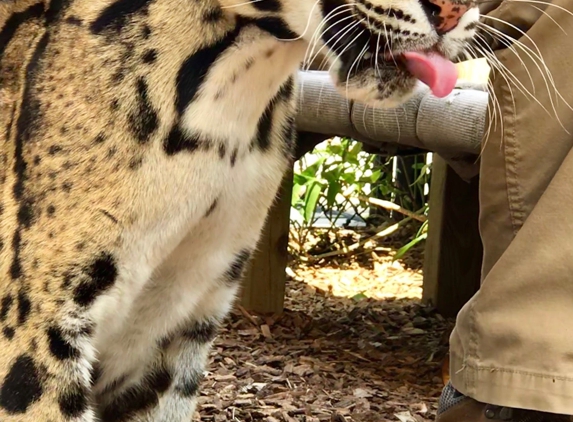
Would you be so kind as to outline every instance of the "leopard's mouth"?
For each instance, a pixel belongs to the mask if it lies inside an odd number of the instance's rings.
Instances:
[[[445,97],[453,91],[457,82],[458,72],[454,63],[440,52],[437,48],[423,49],[414,49],[407,51],[391,51],[385,48],[380,48],[379,41],[373,40],[371,36],[369,42],[364,44],[360,50],[356,45],[349,48],[339,56],[343,64],[341,70],[346,77],[358,74],[366,69],[371,68],[387,75],[390,72],[395,72],[397,77],[408,78],[414,78],[421,81],[429,87],[434,95],[438,97]]]

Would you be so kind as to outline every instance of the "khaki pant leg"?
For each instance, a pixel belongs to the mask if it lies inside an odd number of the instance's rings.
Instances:
[[[485,142],[481,168],[481,205],[480,228],[484,247],[482,288],[460,312],[451,340],[451,375],[453,384],[457,389],[479,401],[499,405],[573,415],[573,111],[545,85],[551,83],[548,77],[545,82],[540,71],[526,53],[519,49],[520,58],[509,49],[497,53],[501,62],[532,92],[530,74],[535,86],[535,96],[548,112],[496,72],[493,79],[496,95],[502,114],[503,128],[498,118],[497,127]],[[552,17],[543,16],[530,28],[527,35],[534,40],[551,72],[553,81],[566,101],[573,106],[573,17],[555,7],[547,7],[547,11]],[[573,0],[554,1],[557,6],[573,10]],[[529,54],[537,54],[537,49],[526,36],[520,40],[530,48]],[[564,129],[555,117],[550,98],[552,98]],[[532,7],[523,2],[517,7]],[[569,34],[563,34],[557,23]]]

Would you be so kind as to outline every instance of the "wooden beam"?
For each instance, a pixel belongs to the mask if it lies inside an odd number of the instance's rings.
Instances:
[[[428,237],[426,243],[424,263],[423,301],[437,308],[438,312],[447,317],[455,317],[464,304],[479,290],[483,250],[478,225],[479,215],[478,176],[468,183],[462,180],[442,158],[434,153],[430,190]]]
[[[293,181],[293,172],[291,168],[285,176],[277,199],[270,211],[256,252],[246,271],[242,287],[241,304],[246,310],[262,313],[279,313],[283,312],[286,278],[286,269],[288,258],[288,245],[291,201]]]

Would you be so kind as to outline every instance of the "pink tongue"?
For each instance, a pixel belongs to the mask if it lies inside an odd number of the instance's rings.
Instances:
[[[409,72],[413,74],[418,79],[429,86],[434,95],[441,98],[450,94],[453,90],[457,81],[458,73],[456,66],[449,60],[438,54],[434,53],[407,52],[402,54],[404,61]]]

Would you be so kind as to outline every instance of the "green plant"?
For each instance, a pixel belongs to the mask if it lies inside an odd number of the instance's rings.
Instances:
[[[410,182],[407,177],[401,179],[403,187],[396,184],[396,173],[393,169],[393,157],[385,158],[363,152],[361,143],[348,138],[334,138],[317,146],[313,151],[302,158],[295,165],[293,184],[291,218],[291,245],[299,255],[306,253],[304,246],[317,220],[317,211],[320,207],[321,216],[328,221],[328,227],[322,227],[327,239],[339,239],[340,223],[341,217],[345,214],[345,220],[342,226],[347,227],[353,219],[367,226],[372,222],[373,207],[368,198],[373,197],[394,200],[409,211],[414,212],[420,211],[416,198],[423,198],[424,212],[427,211],[425,186],[429,178],[429,165],[416,159],[412,165],[418,176]],[[402,257],[416,244],[425,239],[427,223],[424,223],[414,238],[401,248],[398,252]],[[395,210],[383,210],[374,214],[389,221],[395,216]]]

